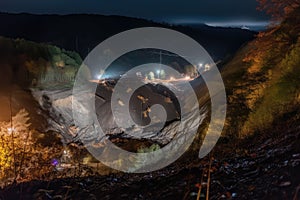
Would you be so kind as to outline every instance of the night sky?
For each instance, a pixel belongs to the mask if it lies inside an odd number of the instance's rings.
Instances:
[[[262,26],[268,24],[268,17],[263,13],[256,10],[257,4],[256,0],[177,0],[179,1],[169,0],[90,0],[0,0],[0,11],[5,12],[12,12],[17,13],[21,12],[34,13],[64,14],[75,13],[87,13],[111,15],[118,15],[135,17],[149,19],[156,21],[162,22],[162,21],[171,23],[188,24],[206,23],[210,25],[221,26],[239,26],[243,25],[250,26]]]

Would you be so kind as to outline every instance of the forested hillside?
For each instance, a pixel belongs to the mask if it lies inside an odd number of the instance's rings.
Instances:
[[[75,77],[77,71],[82,61],[80,57],[77,53],[64,50],[57,47],[45,44],[39,44],[34,42],[26,41],[22,39],[11,39],[0,37],[0,73],[4,75],[0,82],[1,87],[4,88],[11,84],[16,84],[24,88],[33,87],[50,88],[63,84],[67,87],[71,85]]]
[[[23,38],[30,41],[41,42],[54,45],[64,49],[78,52],[83,59],[90,51],[107,38],[124,31],[136,28],[147,27],[160,27],[167,28],[179,31],[191,37],[200,43],[211,55],[217,61],[231,55],[243,44],[252,39],[255,32],[236,28],[226,28],[212,27],[204,25],[200,28],[196,29],[189,27],[159,23],[147,20],[121,16],[112,16],[84,14],[60,15],[49,15],[15,14],[0,13],[0,24],[6,29],[0,29],[0,35],[11,38]]]
[[[225,132],[232,135],[245,136],[255,133],[261,133],[272,128],[276,124],[283,123],[286,129],[294,125],[300,118],[299,112],[300,108],[300,52],[300,9],[298,8],[284,16],[281,24],[271,26],[268,31],[259,33],[256,39],[241,49],[232,60],[223,70],[223,77],[227,88],[229,108],[228,126]]]

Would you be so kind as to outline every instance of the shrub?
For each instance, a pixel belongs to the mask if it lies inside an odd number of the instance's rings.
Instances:
[[[30,180],[35,178],[39,178],[45,174],[50,172],[53,170],[53,166],[51,166],[51,160],[56,157],[60,155],[61,149],[55,145],[50,147],[45,147],[37,143],[33,136],[33,131],[30,130],[29,115],[25,109],[21,109],[12,119],[12,122],[0,122],[0,177],[1,183],[5,184],[9,183],[13,181],[21,181]]]

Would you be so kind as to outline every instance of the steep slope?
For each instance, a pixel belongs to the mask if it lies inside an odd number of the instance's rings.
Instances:
[[[236,55],[231,62],[229,62],[222,72],[225,82],[229,98],[229,112],[227,132],[233,135],[245,136],[269,129],[280,120],[285,121],[292,118],[295,123],[299,118],[300,98],[300,67],[300,28],[299,24],[300,20],[299,9],[296,10],[279,25],[265,32],[259,34],[257,39],[242,48]],[[298,122],[292,125],[299,125]],[[290,124],[286,124],[287,128]]]

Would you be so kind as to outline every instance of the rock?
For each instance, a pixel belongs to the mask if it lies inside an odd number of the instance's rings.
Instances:
[[[278,185],[281,187],[286,187],[291,185],[291,182],[289,181],[285,181],[287,182],[283,182]]]
[[[192,196],[196,196],[199,195],[195,192],[192,192],[191,191],[190,196],[194,197]]]
[[[292,157],[295,158],[300,158],[300,153],[296,154],[293,154]]]
[[[118,127],[112,114],[110,98],[112,93],[111,86],[98,84],[97,93],[95,97],[95,108],[97,113],[98,121],[104,133],[108,136],[118,135],[120,137],[134,139],[148,139],[161,144],[168,144],[178,133],[178,129],[180,126],[187,127],[191,130],[196,130],[206,116],[206,112],[205,109],[201,109],[200,114],[196,107],[189,108],[192,112],[181,118],[182,124],[178,120],[179,107],[176,103],[165,102],[166,95],[173,99],[172,94],[166,93],[164,88],[161,92],[159,88],[149,84],[141,91],[149,96],[145,97],[137,93],[137,98],[131,98],[134,100],[131,106],[137,110],[141,107],[141,100],[145,100],[144,104],[149,103],[149,105],[161,102],[166,110],[167,114],[167,122],[172,122],[165,126],[160,123],[156,123],[152,126],[146,126],[142,128],[134,126],[132,127]],[[43,109],[49,113],[50,117],[48,117],[49,128],[47,129],[61,133],[66,143],[75,142],[78,140],[93,141],[103,141],[108,138],[94,138],[99,134],[94,134],[96,126],[93,118],[89,111],[89,105],[80,104],[73,100],[72,90],[68,89],[63,90],[32,90],[33,95]],[[86,113],[86,117],[79,123],[75,124],[79,127],[74,126],[75,123],[73,118],[73,107],[76,107],[82,113]],[[131,117],[135,120],[143,120],[138,112],[133,112]],[[190,100],[188,97],[180,97],[188,104]],[[120,98],[121,107],[124,107],[124,101]],[[121,116],[121,120],[126,120],[128,116]],[[138,121],[137,124],[141,124],[145,121]],[[163,126],[162,131],[158,132],[161,128],[156,128]],[[72,105],[72,101],[77,104]],[[180,134],[185,135],[184,131]],[[145,104],[143,108],[147,108]],[[87,98],[85,93],[84,98]]]

